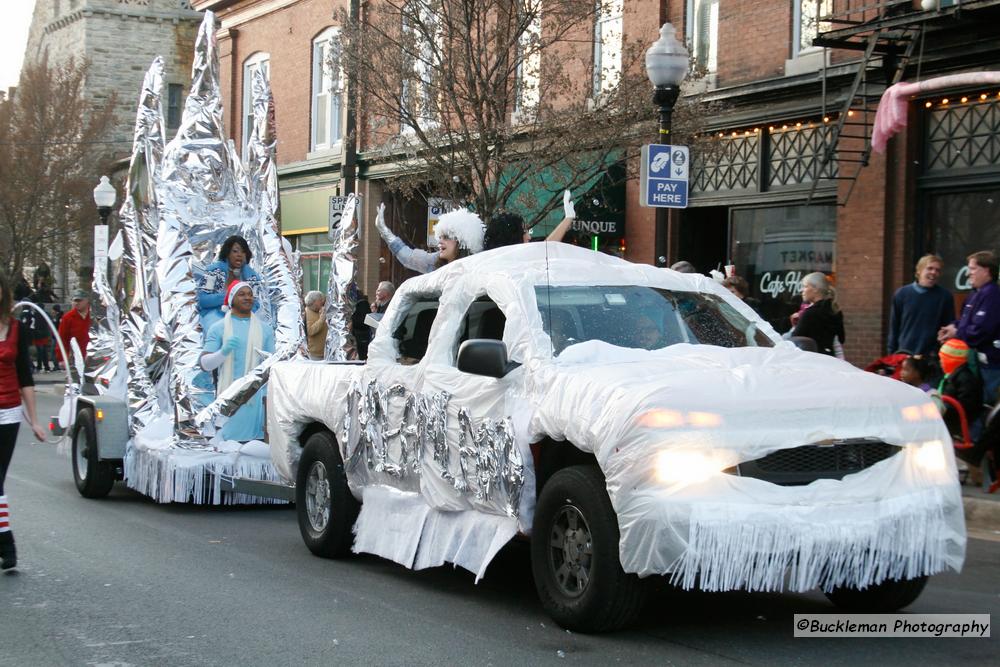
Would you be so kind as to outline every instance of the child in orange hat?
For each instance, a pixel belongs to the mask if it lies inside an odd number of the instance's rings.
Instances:
[[[953,338],[944,342],[939,351],[939,358],[944,375],[938,387],[939,394],[954,398],[963,406],[970,429],[982,413],[982,381],[968,364],[969,355],[972,354],[968,345],[960,339]],[[953,410],[946,410],[944,414],[945,423],[951,433],[961,433],[958,414]]]

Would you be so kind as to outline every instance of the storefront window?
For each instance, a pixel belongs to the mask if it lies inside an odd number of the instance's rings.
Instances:
[[[980,250],[1000,250],[1000,185],[987,189],[964,192],[952,192],[929,195],[929,237],[928,251],[940,255],[944,261],[944,269],[940,284],[954,292],[970,290],[966,267],[966,256]]]
[[[804,276],[817,270],[832,275],[835,265],[836,231],[836,206],[793,206],[731,210],[731,254],[738,274],[748,281],[751,291],[750,296],[759,301],[761,315],[781,332],[790,328],[788,317],[800,304],[799,287]]]
[[[333,246],[326,234],[304,234],[296,237],[296,248],[301,254],[302,280],[303,294],[312,290],[326,292],[331,269],[331,261]]]

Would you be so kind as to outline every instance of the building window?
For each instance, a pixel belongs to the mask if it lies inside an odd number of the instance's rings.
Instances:
[[[183,104],[183,84],[168,84],[167,107],[167,116],[166,118],[168,130],[176,130],[179,128],[182,116]]]
[[[253,102],[253,75],[259,70],[268,81],[269,79],[269,53],[259,52],[249,57],[244,63],[243,70],[243,123],[242,144],[245,151],[254,127]]]
[[[518,61],[515,78],[514,122],[530,122],[537,110],[540,101],[541,33],[541,4],[531,10],[534,14],[528,21],[523,33],[519,36],[519,46]]]
[[[833,273],[835,268],[837,207],[832,205],[790,206],[731,209],[731,242],[730,255],[741,273],[749,283],[752,297],[759,300],[761,313],[780,333],[790,329],[789,316],[797,310],[801,302],[800,289],[802,278],[812,272]]]
[[[303,234],[294,237],[296,250],[301,253],[300,265],[302,269],[302,285],[303,293],[313,290],[317,290],[326,293],[328,286],[331,269],[333,245],[326,233],[318,233],[314,234]]]
[[[425,0],[414,0],[407,3],[403,13],[404,48],[411,63],[411,70],[403,73],[401,101],[401,132],[412,132],[416,123],[423,129],[432,128],[438,124],[433,81],[436,55],[438,51],[435,46],[442,40],[439,18],[431,4]]]
[[[615,89],[619,83],[621,76],[622,62],[623,12],[624,0],[597,0],[594,41],[593,96],[596,98]]]
[[[719,0],[688,0],[687,9],[687,32],[690,50],[694,57],[696,67],[708,74],[714,74],[717,70],[718,52]]]
[[[795,13],[793,25],[793,56],[805,51],[814,50],[820,47],[813,47],[812,40],[817,37],[818,33],[830,30],[832,25],[827,21],[820,21],[821,18],[829,16],[832,11],[832,0],[798,0],[794,3]]]
[[[340,66],[340,28],[333,27],[327,29],[314,39],[312,53],[312,67],[311,150],[316,151],[333,149],[341,140],[342,78],[342,70]]]

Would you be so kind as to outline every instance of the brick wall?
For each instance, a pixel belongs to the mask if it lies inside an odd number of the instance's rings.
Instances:
[[[790,53],[792,6],[791,2],[778,2],[774,0],[720,0],[719,16],[718,81],[720,86],[728,86],[753,80],[782,76],[784,72],[784,64]]]
[[[227,128],[234,141],[241,145],[244,130],[240,120],[242,112],[243,66],[248,57],[260,52],[270,53],[270,82],[275,101],[279,165],[305,160],[310,148],[312,41],[320,32],[336,24],[332,16],[340,8],[347,9],[348,1],[304,0],[246,22],[237,24],[221,33],[220,47],[226,42],[220,60],[224,89],[228,91],[226,118]],[[228,14],[222,11],[219,16],[225,27]]]

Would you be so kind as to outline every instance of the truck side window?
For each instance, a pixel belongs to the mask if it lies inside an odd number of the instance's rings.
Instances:
[[[429,296],[417,301],[413,304],[402,323],[396,330],[393,335],[399,342],[399,354],[398,363],[405,365],[412,365],[418,363],[423,357],[428,347],[430,331],[438,310],[438,298]]]
[[[506,321],[505,316],[493,300],[486,296],[481,296],[472,303],[463,320],[461,330],[462,334],[458,344],[470,339],[483,339],[502,340]]]

